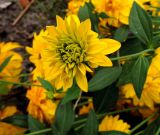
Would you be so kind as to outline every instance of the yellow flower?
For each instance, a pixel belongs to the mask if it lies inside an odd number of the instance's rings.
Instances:
[[[82,108],[80,108],[79,113],[79,115],[88,114],[91,109],[93,109],[93,103],[91,102],[88,103],[90,104],[82,106]]]
[[[8,106],[6,107],[1,110],[0,111],[0,119],[3,119],[11,116],[19,112],[16,107],[17,106]]]
[[[156,8],[160,8],[160,1],[158,0],[150,0],[150,2],[151,6],[149,10],[153,11],[152,12],[152,15],[154,16],[158,15],[159,17],[160,15],[159,9]]]
[[[75,14],[76,16],[78,14],[79,8],[85,4],[85,2],[89,2],[89,0],[70,0],[68,4],[68,11],[67,15]]]
[[[141,97],[139,100],[136,95],[132,84],[127,84],[121,87],[122,92],[126,98],[133,98],[133,101],[134,105],[138,105],[142,106],[146,105],[147,106],[151,109],[154,109],[154,104],[156,103],[160,103],[160,61],[160,49],[159,47],[156,51],[157,55],[152,59],[152,62],[149,68],[147,75],[146,82],[145,82]]]
[[[107,13],[105,14],[109,16],[109,18],[103,19],[102,19],[104,24],[105,21],[107,23],[105,24],[111,25],[115,27],[119,27],[122,24],[128,25],[129,21],[128,21],[131,8],[132,8],[132,5],[135,0],[123,0],[123,2],[120,0],[92,0],[93,3],[95,7],[95,10],[98,12],[102,12]],[[141,3],[140,0],[136,0],[136,2],[137,2],[141,5],[142,5],[142,1]]]
[[[107,57],[104,55],[110,54],[114,52],[119,49],[121,45],[120,44],[119,42],[112,39],[100,39],[98,38],[98,34],[92,31],[91,28],[91,23],[89,19],[81,23],[80,22],[77,16],[72,15],[65,18],[65,20],[64,20],[58,16],[57,17],[57,27],[52,26],[48,26],[47,28],[48,34],[45,38],[48,42],[47,48],[46,49],[43,54],[43,61],[45,72],[45,76],[47,80],[51,81],[56,88],[59,89],[63,87],[64,91],[71,87],[73,83],[73,81],[74,77],[76,81],[81,90],[85,91],[86,93],[88,90],[88,84],[86,76],[86,71],[91,72],[92,72],[92,68],[97,68],[98,66],[102,66],[107,67],[112,66],[112,64],[111,60]]]
[[[129,133],[129,131],[130,125],[123,121],[124,120],[119,119],[119,115],[115,116],[114,117],[112,116],[105,116],[105,117],[102,121],[99,126],[99,131],[109,131],[114,130],[123,132],[128,133]]]
[[[12,82],[18,82],[19,80],[19,75],[22,70],[22,60],[23,60],[22,58],[17,52],[13,51],[13,49],[20,48],[20,45],[18,43],[14,43],[11,42],[7,43],[0,43],[0,66],[2,63],[7,57],[12,56],[11,60],[9,62],[5,68],[4,68],[2,72],[0,72],[0,79],[1,79]]]
[[[26,95],[29,100],[29,104],[27,109],[29,114],[33,116],[35,118],[40,120],[41,122],[45,122],[52,123],[52,122],[54,118],[58,102],[59,101],[54,101],[54,102],[51,100],[47,98],[46,91],[44,88],[35,86],[32,86],[30,90],[27,91],[27,95]]]
[[[0,135],[22,135],[26,130],[26,129],[15,126],[4,122],[0,122]]]
[[[34,34],[34,38],[32,47],[26,47],[27,52],[31,55],[29,59],[35,66],[35,68],[32,73],[33,75],[33,80],[37,80],[37,77],[44,77],[44,70],[42,64],[43,66],[42,58],[41,54],[43,50],[48,46],[45,45],[47,45],[45,40],[44,40],[43,36],[46,36],[47,35],[47,31],[41,30],[39,34],[40,35]]]

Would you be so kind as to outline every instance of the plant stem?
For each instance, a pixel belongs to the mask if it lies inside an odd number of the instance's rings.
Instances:
[[[143,107],[133,107],[135,108],[130,108],[122,110],[111,112],[98,115],[97,116],[98,120],[99,119],[106,115],[110,115],[113,114],[111,115],[118,113],[127,112],[133,110],[135,110],[141,108],[145,108]],[[53,130],[51,129],[53,128],[49,128],[41,130],[26,134],[24,135],[36,135],[41,133],[45,133]],[[84,122],[88,119],[85,118],[80,120],[79,120],[75,122],[74,121],[74,125],[83,123]],[[76,130],[80,130],[79,129],[84,127],[86,125],[84,124],[80,125],[80,126],[76,128]]]
[[[148,52],[153,52],[155,50],[153,49],[147,49],[138,53],[133,54],[124,56],[112,58],[109,58],[113,61],[114,61],[122,59],[128,59],[139,56],[140,55],[144,54]]]
[[[77,107],[81,107],[82,106],[90,103],[92,101],[88,101],[80,103],[77,105]]]
[[[82,91],[80,91],[78,99],[77,99],[73,108],[74,112],[80,100],[82,95]]]
[[[155,135],[160,135],[160,128],[159,128],[156,133]]]
[[[140,135],[145,131],[143,130],[139,132],[133,135]]]
[[[45,129],[37,131],[30,133],[24,135],[39,135],[41,133],[45,133],[53,130],[51,129],[53,128],[49,128]]]
[[[131,134],[139,128],[146,123],[158,113],[156,112],[154,113],[140,123],[131,130],[130,133]]]
[[[141,108],[145,108],[143,107],[135,107],[133,108],[129,108],[122,110],[115,111],[107,113],[97,115],[97,118],[100,119],[106,115],[113,115],[119,113],[127,112],[132,110],[136,110]],[[84,122],[88,119],[85,118],[80,120],[79,120],[75,122],[74,121],[74,125],[83,123]]]
[[[4,80],[0,80],[0,82],[5,83],[17,85],[22,85],[29,86],[33,86],[41,87],[43,86],[39,85],[28,83],[24,83],[26,82],[22,83],[12,82]]]

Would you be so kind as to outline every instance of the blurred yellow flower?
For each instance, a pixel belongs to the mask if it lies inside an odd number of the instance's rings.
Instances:
[[[35,86],[32,86],[30,90],[27,91],[27,95],[26,95],[29,100],[29,104],[27,109],[29,114],[33,116],[34,118],[38,119],[42,122],[45,122],[52,123],[52,122],[54,119],[56,110],[58,103],[58,101],[54,101],[54,102],[50,99],[47,98],[46,90],[44,88]]]
[[[7,106],[1,110],[0,111],[0,119],[3,119],[11,116],[19,112],[17,108],[18,107],[11,105],[13,106]]]
[[[105,19],[108,24],[113,26],[118,27],[122,24],[124,24],[128,25],[128,19],[132,5],[134,0],[124,0],[123,2],[120,0],[101,0],[97,1],[95,0],[94,3],[96,11],[101,12],[107,13],[106,14],[110,17],[106,19]]]
[[[157,55],[153,58],[147,74],[146,82],[145,82],[141,97],[139,100],[136,95],[132,84],[127,84],[123,86],[120,88],[126,99],[127,98],[132,98],[133,100],[134,105],[138,105],[142,106],[146,105],[147,106],[151,109],[154,109],[154,104],[156,103],[160,103],[160,61],[160,49],[159,47],[156,51]]]
[[[147,118],[153,114],[158,111],[158,108],[156,108],[153,110],[152,110],[148,108],[142,108],[138,110],[142,116],[143,118]],[[159,115],[155,115],[148,123],[150,123],[155,120],[158,116]]]
[[[33,42],[32,47],[26,47],[27,52],[31,55],[29,58],[29,59],[35,66],[35,68],[32,73],[33,75],[33,80],[37,80],[37,77],[44,77],[44,71],[43,67],[42,56],[41,54],[43,50],[48,46],[45,45],[47,45],[45,40],[44,40],[43,36],[46,36],[47,35],[47,31],[41,30],[39,34],[37,36],[36,32],[34,35],[34,39]]]
[[[70,0],[68,3],[68,10],[66,11],[68,11],[67,15],[75,14],[76,16],[78,14],[79,8],[85,4],[85,2],[89,2],[89,0]]]
[[[135,1],[142,6],[142,3],[145,1],[137,0],[124,0],[123,2],[120,0],[92,0],[93,3],[95,7],[95,10],[98,12],[102,12],[107,13],[105,14],[109,17],[105,19],[101,19],[103,25],[105,23],[106,25],[110,25],[116,27],[118,27],[122,25],[123,24],[128,25],[129,21],[128,19],[129,19],[130,10],[131,10],[133,2]]]
[[[92,68],[97,68],[95,67],[102,66],[107,67],[112,66],[112,64],[111,60],[107,57],[104,55],[110,54],[114,52],[119,49],[121,45],[119,42],[112,39],[100,39],[98,38],[98,34],[92,31],[91,28],[91,23],[89,19],[81,23],[80,22],[78,17],[74,15],[73,15],[66,17],[64,20],[58,16],[57,17],[57,27],[52,26],[48,26],[47,28],[48,34],[45,38],[48,42],[46,50],[44,52],[42,57],[45,71],[45,76],[47,80],[51,81],[56,88],[59,89],[63,87],[64,91],[71,87],[73,83],[73,81],[74,77],[76,81],[81,90],[85,91],[86,93],[88,90],[88,84],[86,76],[86,71],[91,72],[92,72]]]
[[[128,133],[129,133],[130,129],[129,131],[130,125],[129,124],[120,119],[119,120],[119,115],[115,116],[105,116],[105,117],[102,121],[99,126],[99,131],[109,131],[114,130],[123,132]]]
[[[0,122],[0,135],[20,135],[25,134],[23,133],[27,130],[26,129],[15,126],[4,122]]]
[[[88,114],[89,113],[92,108],[93,110],[93,103],[91,102],[89,102],[88,105],[81,106],[83,107],[81,109],[80,107],[79,114],[79,115]]]
[[[160,8],[160,0],[150,0],[150,4],[151,6],[149,10],[153,11],[152,12],[152,15],[155,16],[160,16],[160,12],[158,8]]]
[[[9,43],[0,43],[0,66],[2,63],[7,57],[12,56],[11,60],[9,62],[5,68],[4,68],[2,72],[0,72],[0,79],[1,79],[12,82],[18,82],[19,80],[19,75],[22,70],[22,63],[23,59],[22,58],[18,53],[13,50],[14,49],[20,48],[20,45],[17,43],[7,42]]]

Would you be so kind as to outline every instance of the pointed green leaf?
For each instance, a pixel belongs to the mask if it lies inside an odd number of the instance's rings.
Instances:
[[[12,57],[13,56],[10,56],[8,57],[4,60],[0,66],[0,71],[1,73],[6,66],[7,66],[10,61]]]
[[[139,99],[141,97],[141,95],[143,88],[146,78],[149,66],[149,62],[147,58],[143,56],[140,56],[136,61],[134,64],[131,73],[132,71],[131,76],[131,81],[133,84],[135,91],[136,94]]]
[[[160,133],[159,128],[160,130],[160,115],[156,120],[149,124],[145,130],[142,135],[159,135],[158,132]]]
[[[122,70],[122,68],[120,67],[112,67],[110,68],[103,68],[99,70],[89,82],[89,91],[91,92],[101,90],[106,87],[110,85],[114,82],[116,81],[120,74]]]
[[[94,108],[97,114],[98,113],[104,113],[108,112],[113,108],[114,108],[117,102],[119,94],[119,90],[115,87],[117,86],[113,84],[114,85],[111,85],[101,91],[94,92],[93,95],[93,100]]]
[[[64,98],[62,99],[61,104],[65,104],[70,101],[78,98],[79,96],[80,90],[78,86],[74,85],[72,87],[68,89],[66,94]]]
[[[88,9],[89,11],[87,4],[86,4],[82,7],[80,7],[78,14],[79,17],[81,21],[84,21],[89,18],[89,13]]]
[[[92,110],[91,110],[88,116],[86,124],[82,131],[81,135],[98,135],[98,122],[95,112]]]
[[[73,124],[74,120],[74,113],[73,108],[70,102],[67,103],[63,105],[59,104],[59,105],[56,111],[55,126],[57,130],[58,131],[59,131],[61,135],[66,135],[71,128]]]
[[[42,78],[38,77],[39,82],[40,82],[43,87],[44,88],[48,91],[53,91],[54,93],[55,89],[49,81],[45,80]]]
[[[129,30],[128,26],[124,25],[121,26],[121,27],[117,29],[114,35],[114,39],[118,40],[118,41],[122,42],[126,41],[126,40],[128,36]]]
[[[37,120],[38,119],[33,118],[31,115],[28,115],[28,122],[29,130],[32,132],[40,130],[45,129],[45,125]],[[42,134],[41,133],[41,135],[42,135]]]
[[[152,43],[153,37],[152,22],[150,17],[146,11],[135,2],[134,2],[130,13],[129,20],[129,25],[130,29],[135,35],[138,38],[145,44],[147,45],[151,45]]]
[[[2,120],[4,122],[12,124],[20,127],[27,128],[28,124],[27,117],[28,119],[27,115],[21,114],[17,114],[10,116]]]

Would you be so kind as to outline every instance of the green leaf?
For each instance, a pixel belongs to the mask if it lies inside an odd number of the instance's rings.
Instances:
[[[117,86],[123,85],[131,82],[131,73],[133,65],[133,62],[131,61],[126,61],[125,64],[122,65],[122,71],[119,77],[117,84]]]
[[[144,9],[139,6],[136,2],[134,2],[130,13],[129,20],[129,25],[130,29],[135,35],[138,38],[145,44],[147,45],[151,45],[152,43],[153,37],[152,22],[150,17]]]
[[[0,71],[1,73],[6,66],[7,66],[10,61],[12,57],[12,55],[8,57],[7,57],[0,66]]]
[[[91,92],[101,90],[106,87],[110,85],[111,84],[116,81],[120,74],[122,70],[122,68],[120,67],[113,67],[109,68],[103,68],[97,72],[93,78],[89,81],[89,91]]]
[[[86,4],[82,7],[80,7],[78,14],[80,20],[83,21],[84,21],[89,18],[90,14],[89,16],[89,12],[88,9],[89,11],[87,4]]]
[[[149,62],[147,58],[143,56],[140,56],[136,61],[134,64],[131,73],[132,71],[131,76],[131,81],[133,84],[135,91],[136,94],[139,99],[141,97],[141,95],[146,78],[147,74],[147,73],[149,66]]]
[[[37,120],[37,119],[34,118],[30,115],[28,115],[28,126],[30,131],[32,132],[40,130],[45,129],[45,125]],[[42,135],[42,134],[41,133],[41,135]]]
[[[67,90],[65,97],[62,99],[61,103],[62,105],[65,104],[70,101],[78,98],[79,96],[80,90],[78,86],[77,85],[73,85],[69,90],[68,88],[68,92]]]
[[[98,113],[104,113],[109,112],[112,107],[113,109],[116,104],[118,99],[119,91],[116,87],[117,86],[113,84],[113,85],[110,86],[106,88],[101,91],[98,91],[93,93],[93,100],[94,108],[97,114]]]
[[[59,131],[61,135],[66,135],[71,128],[73,124],[74,120],[74,112],[72,106],[70,102],[67,103],[63,105],[59,104],[59,105],[56,111],[55,126],[57,130],[58,131]],[[53,125],[52,127],[54,127]]]
[[[142,135],[159,135],[158,132],[160,131],[158,131],[160,127],[160,115],[157,119],[150,124],[149,124],[145,130]]]
[[[121,27],[117,29],[114,35],[114,39],[118,40],[118,41],[122,42],[126,41],[127,37],[128,37],[129,29],[127,25],[122,25]]]
[[[98,28],[99,18],[98,14],[92,12],[94,11],[94,7],[92,3],[90,2],[88,3],[84,3],[86,4],[82,7],[80,7],[78,14],[79,17],[81,21],[85,21],[86,19],[90,19],[91,21],[92,30],[95,30],[93,31],[98,32]]]
[[[15,115],[8,117],[2,120],[4,122],[12,124],[16,126],[23,127],[23,128],[27,128],[28,124],[27,120],[27,116],[23,114],[15,114]]]
[[[81,135],[98,135],[98,122],[95,112],[92,110],[91,110],[88,116],[87,121],[84,128],[83,129]]]
[[[0,82],[0,94],[5,95],[7,95],[9,91],[8,84],[4,82]]]
[[[116,131],[115,131],[108,131],[104,132],[100,132],[100,135],[130,135],[125,133],[124,132]]]
[[[42,86],[48,91],[53,91],[54,93],[55,89],[49,81],[45,80],[42,78],[38,77],[38,79]]]

